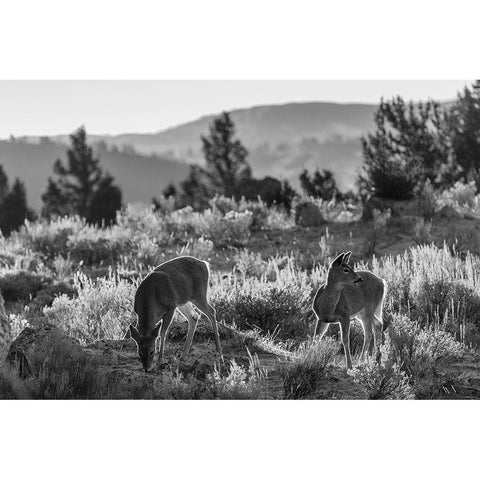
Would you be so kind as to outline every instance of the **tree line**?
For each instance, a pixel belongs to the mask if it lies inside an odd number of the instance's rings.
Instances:
[[[444,106],[432,100],[416,103],[406,103],[399,95],[390,100],[382,99],[374,115],[375,130],[362,137],[363,168],[357,180],[358,195],[363,199],[372,195],[390,199],[407,199],[417,194],[427,180],[436,188],[446,188],[458,181],[475,183],[480,191],[480,79],[470,87],[466,87],[451,104]],[[201,137],[204,161],[202,165],[191,165],[187,177],[176,185],[171,183],[162,192],[163,197],[172,197],[178,209],[188,205],[198,210],[208,207],[210,198],[217,194],[238,199],[242,197],[254,200],[259,197],[268,204],[277,204],[289,209],[297,193],[288,181],[281,181],[272,177],[254,178],[248,160],[248,151],[236,135],[235,126],[228,112],[224,112],[210,124],[208,134]],[[74,214],[82,216],[87,222],[100,225],[114,223],[117,211],[122,207],[122,193],[111,175],[103,170],[99,159],[88,144],[85,127],[81,127],[70,136],[70,145],[66,153],[66,162],[57,159],[53,167],[53,176],[48,179],[46,189],[42,196],[41,215],[46,218]],[[35,214],[27,205],[25,185],[17,178],[11,188],[3,168],[0,164],[0,228],[4,236],[21,226],[25,220],[35,218]],[[308,172],[305,168],[298,177],[303,194],[328,200],[351,198],[355,196],[354,192],[341,193],[332,172],[326,169]],[[153,204],[159,206],[159,201],[154,198]]]

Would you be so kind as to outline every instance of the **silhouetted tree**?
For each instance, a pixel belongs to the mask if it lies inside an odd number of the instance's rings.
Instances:
[[[87,213],[87,220],[93,223],[100,224],[110,224],[114,222],[116,218],[116,212],[121,208],[122,202],[122,193],[119,187],[115,185],[113,177],[107,173],[99,182],[97,187],[92,194],[89,200],[89,207]]]
[[[67,151],[67,165],[65,166],[59,158],[55,163],[53,169],[57,177],[56,179],[49,178],[46,191],[42,196],[43,204],[42,214],[48,217],[57,215],[78,214],[88,221],[93,223],[112,222],[122,203],[122,195],[120,189],[113,184],[113,178],[102,170],[99,159],[94,156],[92,148],[87,144],[87,135],[84,127],[81,127],[70,136],[71,146]]]
[[[457,99],[449,109],[447,122],[445,136],[450,138],[451,150],[450,162],[444,174],[447,182],[452,183],[459,180],[468,181],[474,180],[477,185],[477,189],[480,189],[480,80],[476,80],[470,89],[466,86],[463,92],[458,94]]]
[[[335,197],[340,199],[341,193],[337,187],[334,175],[329,169],[323,169],[322,173],[318,168],[311,177],[310,174],[305,168],[299,176],[300,183],[302,188],[306,194],[315,197],[330,200]]]
[[[228,113],[224,112],[219,117],[215,118],[209,127],[209,135],[201,137],[203,151],[205,162],[205,166],[191,165],[188,175],[177,187],[170,185],[163,191],[164,196],[175,195],[177,207],[183,207],[189,205],[198,210],[208,207],[208,200],[217,194],[233,197],[238,190],[239,185],[251,178],[251,169],[246,160],[248,153],[246,149],[235,136],[235,127]]]
[[[229,197],[233,196],[239,183],[251,177],[251,169],[247,162],[248,151],[239,140],[234,138],[235,132],[235,128],[230,116],[227,112],[223,112],[218,118],[215,118],[209,128],[209,136],[201,136],[202,144],[202,148],[206,163],[205,168],[201,168],[201,173],[208,179],[207,188],[211,189],[213,193],[218,193]]]
[[[406,104],[402,98],[398,96],[389,101],[382,98],[374,117],[376,130],[362,139],[364,163],[364,174],[359,177],[359,184],[362,189],[381,197],[400,199],[412,196],[416,186],[422,184],[428,179],[436,186],[442,181],[441,172],[445,169],[448,159],[448,141],[443,134],[445,120],[445,116],[438,103],[432,101]]]
[[[0,165],[0,204],[8,193],[8,178],[4,170],[2,165]]]
[[[3,235],[8,235],[13,231],[18,229],[24,223],[25,219],[30,219],[34,218],[34,212],[28,208],[27,203],[26,191],[23,183],[17,177],[11,189],[9,189],[8,178],[0,164],[0,229]]]

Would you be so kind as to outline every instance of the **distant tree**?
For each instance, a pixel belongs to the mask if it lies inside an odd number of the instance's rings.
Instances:
[[[457,101],[452,104],[448,112],[447,122],[445,136],[450,137],[451,151],[450,162],[446,170],[445,174],[447,182],[452,183],[459,180],[468,181],[474,180],[477,185],[477,189],[480,190],[480,80],[476,80],[471,88],[465,87],[463,93],[459,93],[457,97]]]
[[[4,170],[2,165],[0,165],[0,205],[3,200],[7,194],[8,192],[9,185],[8,184],[8,178]]]
[[[230,116],[227,112],[223,112],[219,117],[215,118],[209,128],[209,136],[201,136],[202,144],[202,148],[206,164],[201,170],[201,174],[208,179],[207,188],[211,189],[213,193],[218,193],[229,197],[233,196],[239,183],[251,177],[251,169],[247,162],[248,151],[239,140],[234,138],[235,132],[235,128]]]
[[[438,103],[432,101],[406,104],[402,98],[398,96],[389,101],[382,98],[375,115],[375,131],[362,138],[363,156],[364,160],[363,173],[359,178],[359,184],[362,190],[381,197],[399,199],[411,197],[417,185],[423,184],[428,178],[434,185],[439,185],[442,180],[441,174],[448,162],[448,149],[447,140],[443,134],[445,122],[445,116]]]
[[[333,172],[327,169],[323,169],[321,173],[318,168],[311,177],[310,174],[305,168],[300,175],[299,178],[301,186],[306,195],[324,199],[325,200],[330,200],[335,197],[340,199],[341,194],[336,184]]]
[[[209,127],[209,135],[201,137],[203,154],[205,159],[205,166],[192,165],[186,178],[176,187],[170,184],[162,194],[175,195],[177,206],[182,207],[189,205],[198,210],[208,207],[208,200],[216,194],[224,195],[228,197],[234,196],[242,183],[251,178],[251,170],[246,159],[249,152],[235,136],[235,128],[228,112],[223,112],[219,117],[215,118]]]
[[[8,186],[8,178],[5,173],[2,166],[0,164],[0,229],[3,235],[8,235],[13,231],[18,229],[24,223],[25,219],[30,219],[34,218],[34,212],[28,208],[27,203],[26,191],[23,183],[17,177],[11,189]]]
[[[67,151],[67,165],[65,166],[59,158],[55,163],[53,169],[57,179],[49,178],[46,191],[42,196],[43,204],[42,214],[46,217],[69,214],[78,214],[83,217],[89,222],[93,223],[112,222],[122,203],[122,195],[120,189],[113,184],[113,178],[102,170],[99,159],[94,156],[92,148],[87,144],[87,135],[84,127],[81,127],[70,136],[71,146]]]
[[[122,193],[119,187],[113,184],[114,180],[112,176],[107,173],[100,180],[97,187],[92,194],[89,200],[89,208],[86,217],[88,221],[99,225],[103,223],[106,224],[113,224],[116,218],[116,212],[122,207]]]
[[[178,207],[190,206],[196,210],[202,210],[208,207],[208,200],[213,196],[213,192],[209,187],[208,183],[205,183],[205,179],[204,170],[197,165],[191,165],[187,177],[179,183]]]
[[[293,200],[298,194],[288,181],[289,180],[284,180],[282,183],[281,199],[279,203],[283,204],[286,209],[289,210],[291,209]]]

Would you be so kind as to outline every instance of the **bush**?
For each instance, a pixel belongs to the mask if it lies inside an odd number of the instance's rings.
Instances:
[[[409,383],[407,375],[401,371],[400,366],[391,359],[388,351],[389,349],[388,344],[381,347],[382,355],[383,358],[381,363],[377,362],[373,356],[368,358],[353,368],[350,373],[356,383],[360,384],[366,390],[369,399],[410,399],[414,398],[412,389]]]
[[[146,398],[167,399],[257,399],[261,397],[267,377],[265,371],[259,365],[258,358],[250,356],[250,360],[248,369],[238,364],[232,359],[226,373],[215,367],[213,373],[208,373],[203,381],[190,374],[185,375],[179,372],[168,371],[163,373],[161,379],[154,381],[153,388],[148,392],[140,392],[140,398]]]
[[[446,371],[445,367],[464,351],[464,347],[448,333],[438,328],[431,328],[423,329],[417,324],[404,317],[396,316],[389,326],[386,342],[390,347],[389,355],[402,369],[409,376],[416,398],[437,398],[443,394],[443,385],[453,380],[439,374]]]
[[[29,309],[35,312],[40,311],[45,307],[50,307],[56,297],[63,295],[69,298],[71,298],[75,295],[76,291],[74,288],[67,283],[63,282],[59,282],[54,284],[50,285],[39,290],[32,302],[29,305]]]
[[[45,307],[43,311],[47,321],[62,328],[69,335],[73,336],[83,343],[89,343],[101,339],[121,339],[129,325],[134,320],[133,303],[136,286],[111,275],[107,278],[101,278],[93,280],[80,273],[74,276],[74,287],[78,293],[77,298],[68,298],[65,294],[55,298],[51,307]]]
[[[414,228],[414,233],[413,237],[416,243],[420,245],[425,244],[429,244],[433,242],[433,238],[431,234],[432,221],[426,221],[422,218],[416,221]]]
[[[334,340],[329,338],[325,338],[320,341],[316,340],[312,342],[304,342],[284,365],[282,371],[285,398],[292,399],[304,398],[313,394],[325,379],[327,366],[331,364],[338,352],[338,343]]]
[[[43,288],[51,284],[52,280],[41,275],[27,271],[21,271],[17,272],[7,273],[0,277],[0,291],[6,303],[20,301],[27,302],[31,299]]]
[[[93,359],[86,356],[82,356],[78,358],[72,358],[69,351],[65,345],[55,345],[48,353],[35,367],[37,374],[30,387],[35,398],[44,399],[83,399],[104,398],[108,391],[108,384],[100,374],[98,367],[98,363]]]
[[[311,329],[311,325],[306,314],[310,309],[310,303],[311,287],[306,274],[295,273],[293,266],[276,271],[276,278],[274,282],[266,282],[262,279],[246,278],[240,283],[228,284],[226,280],[213,286],[210,294],[211,300],[217,311],[217,317],[231,324],[237,325],[240,329],[257,328],[266,333],[276,333],[281,338],[306,338]]]

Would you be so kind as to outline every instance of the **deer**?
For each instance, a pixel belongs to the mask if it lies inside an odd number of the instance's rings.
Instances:
[[[377,362],[381,359],[380,353],[383,325],[382,312],[386,289],[386,282],[369,271],[356,271],[348,264],[352,252],[343,252],[336,257],[329,266],[326,282],[320,286],[315,296],[312,307],[317,319],[313,338],[318,335],[320,340],[326,333],[331,323],[340,323],[341,340],[344,348],[347,370],[352,368],[352,362],[350,348],[350,325],[352,320],[357,319],[361,321],[364,333],[364,341],[361,356],[362,360],[370,347],[373,332],[374,340],[374,346]]]
[[[219,336],[215,310],[207,300],[207,293],[210,275],[209,263],[190,256],[181,256],[165,262],[158,266],[143,279],[136,290],[134,302],[134,310],[138,318],[137,327],[130,325],[129,329],[130,335],[137,344],[138,357],[142,364],[144,370],[148,373],[154,369],[156,359],[160,365],[164,360],[165,341],[176,310],[188,321],[188,332],[181,358],[182,362],[188,356],[193,340],[198,321],[203,313],[211,322],[215,339],[216,349],[223,363],[223,354]],[[160,339],[160,345],[157,359],[156,347],[158,335]],[[201,315],[194,315],[194,309],[192,305],[199,311]]]

